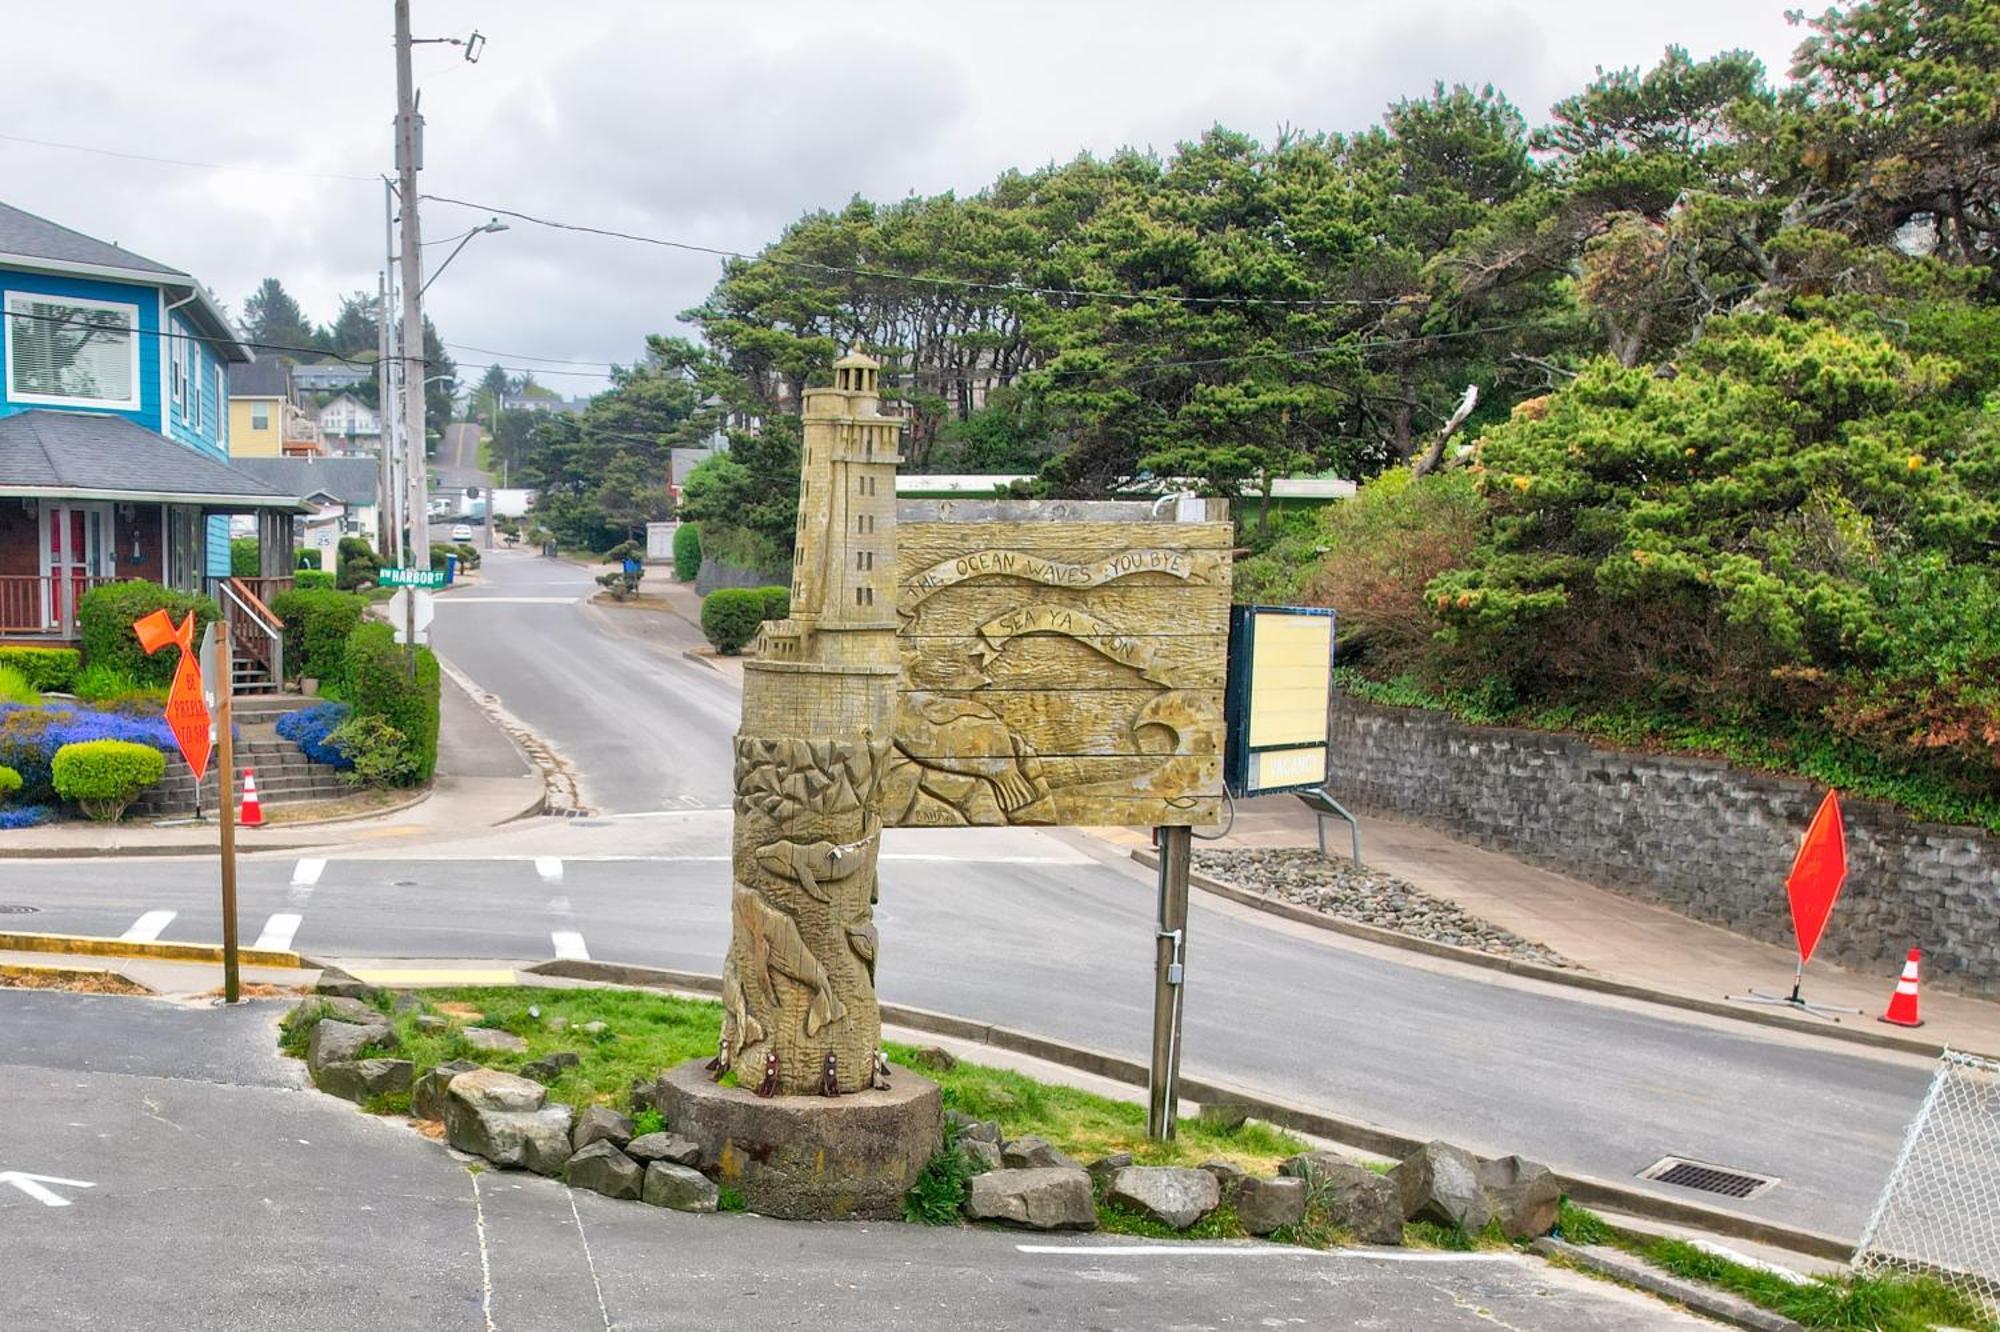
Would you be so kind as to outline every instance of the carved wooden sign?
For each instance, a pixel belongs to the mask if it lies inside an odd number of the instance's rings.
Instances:
[[[892,749],[878,788],[883,821],[890,826],[930,827],[987,824],[1092,825],[1209,824],[1219,817],[1232,532],[1227,521],[1178,522],[1143,503],[1075,505],[996,501],[975,506],[961,521],[953,504],[903,504],[898,517],[898,640],[903,669]]]

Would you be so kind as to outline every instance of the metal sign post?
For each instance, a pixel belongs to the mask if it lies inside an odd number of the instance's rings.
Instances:
[[[1183,825],[1158,828],[1158,897],[1154,1020],[1148,1090],[1148,1137],[1163,1141],[1172,1141],[1176,1133],[1183,996],[1185,980],[1185,954],[1191,849],[1191,828]]]
[[[235,801],[233,779],[232,697],[233,693],[231,633],[226,620],[217,621],[216,653],[219,673],[213,685],[218,701],[216,724],[224,962],[224,1001],[230,1005],[240,1001],[236,884]]]

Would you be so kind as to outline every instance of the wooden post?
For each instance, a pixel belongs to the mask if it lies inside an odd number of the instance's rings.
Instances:
[[[1185,946],[1191,849],[1191,829],[1185,825],[1158,828],[1158,919],[1156,931],[1156,987],[1148,1103],[1148,1136],[1159,1141],[1173,1141],[1176,1131]]]
[[[219,704],[216,711],[221,880],[224,962],[224,999],[229,1005],[240,1001],[236,886],[235,801],[233,778],[232,697],[233,693],[231,633],[227,616],[216,622],[219,675],[214,687]]]

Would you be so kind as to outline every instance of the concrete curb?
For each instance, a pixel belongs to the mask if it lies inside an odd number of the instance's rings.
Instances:
[[[1855,1242],[1823,1233],[1767,1221],[1591,1177],[1557,1173],[1566,1193],[1576,1202],[1843,1262],[1853,1254]],[[894,1004],[882,1004],[883,1023],[992,1046],[1140,1088],[1147,1086],[1149,1067],[1137,1060],[967,1018]],[[1180,1093],[1193,1101],[1244,1104],[1255,1118],[1384,1157],[1402,1158],[1423,1144],[1424,1139],[1220,1082],[1183,1075]],[[529,974],[648,988],[720,994],[720,976],[603,962],[558,959],[525,968]]]
[[[1216,880],[1198,872],[1190,872],[1190,884],[1218,897],[1305,925],[1391,947],[1549,983],[1819,1037],[1934,1058],[1941,1054],[1944,1045],[1846,1025],[1805,1025],[1774,1012],[1674,993],[1581,971],[1562,969],[1428,940],[1326,914]],[[1132,848],[1131,859],[1149,868],[1157,868],[1157,856],[1148,849]]]
[[[215,846],[205,844],[139,843],[105,849],[103,845],[42,847],[0,847],[0,859],[63,859],[67,858],[142,857],[214,854]],[[358,812],[321,819],[299,820],[265,826],[282,831],[314,829],[392,816],[416,807],[430,798],[432,791],[428,786],[405,800],[377,810]],[[239,826],[237,848],[243,854],[287,853],[310,850],[323,843],[308,842],[263,844],[244,840]]]
[[[1542,1237],[1529,1247],[1544,1258],[1561,1258],[1581,1268],[1681,1304],[1695,1313],[1750,1332],[1803,1332],[1799,1323],[1732,1294],[1671,1275],[1643,1260],[1603,1246],[1581,1246],[1551,1237]]]
[[[44,952],[84,956],[97,956],[222,963],[224,949],[219,945],[158,941],[137,941],[118,938],[26,932],[0,932],[0,951]],[[300,959],[297,953],[239,947],[238,958],[240,965],[279,968],[300,969]]]
[[[157,996],[156,990],[110,967],[84,967],[54,964],[38,964],[7,962],[0,964],[0,987],[5,987],[7,973],[23,972],[81,980],[88,979],[114,978],[135,988],[141,996]]]

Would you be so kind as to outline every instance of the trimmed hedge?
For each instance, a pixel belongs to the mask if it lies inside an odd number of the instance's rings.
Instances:
[[[256,537],[244,538],[234,538],[230,540],[230,554],[231,576],[239,578],[254,578],[260,576],[260,542]]]
[[[701,628],[710,642],[722,655],[736,655],[756,634],[764,618],[764,598],[760,589],[717,589],[704,598],[701,608]]]
[[[287,673],[325,681],[339,681],[344,677],[348,638],[361,622],[367,603],[362,596],[333,590],[296,588],[274,598],[271,609],[283,622]]]
[[[15,770],[22,779],[21,799],[28,803],[47,803],[57,798],[52,775],[54,754],[69,744],[100,740],[117,740],[141,743],[165,753],[178,748],[163,718],[156,713],[145,716],[68,706],[20,707],[0,704],[0,764]]]
[[[388,624],[370,621],[357,627],[347,638],[344,694],[358,716],[379,716],[408,740],[414,762],[408,784],[421,784],[432,779],[437,762],[441,677],[436,657],[428,648],[418,649],[416,679],[411,680],[404,649],[395,643],[393,629]]]
[[[366,540],[358,537],[341,537],[337,549],[338,563],[336,586],[341,590],[353,590],[374,584],[379,572],[379,561],[375,552]]]
[[[23,785],[21,775],[10,767],[0,766],[0,801],[4,801],[19,791]]]
[[[699,525],[683,521],[676,530],[673,539],[673,559],[676,579],[683,582],[692,582],[698,577],[702,561],[702,548]]]
[[[80,599],[78,612],[79,632],[84,658],[93,665],[110,667],[132,677],[140,686],[170,686],[179,652],[167,649],[149,657],[139,644],[132,624],[155,610],[166,610],[177,624],[191,611],[197,618],[193,640],[198,644],[207,625],[220,617],[220,609],[212,598],[177,592],[149,581],[107,584],[90,590]]]
[[[763,600],[763,619],[768,620],[782,620],[788,616],[790,607],[789,588],[781,585],[773,585],[755,589]]]
[[[136,797],[165,776],[165,755],[149,745],[117,740],[98,740],[65,745],[54,754],[52,776],[57,794],[78,804],[94,820],[108,822],[117,820]]]
[[[18,670],[33,687],[44,692],[71,692],[82,664],[80,651],[74,648],[0,647],[0,665]]]
[[[315,567],[298,569],[294,576],[294,590],[333,590],[335,586],[335,577],[332,573]]]

